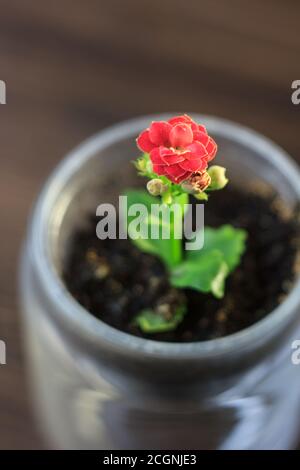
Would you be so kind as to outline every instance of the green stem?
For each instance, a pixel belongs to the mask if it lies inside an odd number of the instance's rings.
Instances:
[[[171,224],[170,239],[171,256],[170,263],[170,267],[173,268],[179,264],[183,260],[183,255],[182,238],[180,239],[175,238],[175,227],[178,222],[175,217],[173,212],[171,216],[172,218]],[[186,211],[185,204],[188,204],[188,194],[184,193],[180,194],[172,197],[172,201],[171,206],[174,204],[178,204],[181,209],[181,225],[183,230],[183,228],[185,209]]]

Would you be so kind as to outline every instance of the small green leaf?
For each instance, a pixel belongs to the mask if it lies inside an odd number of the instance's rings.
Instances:
[[[224,295],[224,287],[225,279],[228,273],[228,269],[222,253],[218,250],[208,250],[199,252],[196,258],[187,260],[183,262],[172,270],[170,281],[173,286],[179,288],[191,288],[203,292],[212,292],[218,299]]]
[[[198,193],[192,195],[198,200],[203,201],[208,201],[208,196],[205,192],[202,192]]]
[[[229,225],[225,225],[217,229],[206,227],[204,233],[204,247],[199,251],[192,250],[186,251],[186,261],[180,264],[172,273],[171,282],[175,287],[190,288],[204,292],[211,292],[218,298],[223,297],[226,277],[234,270],[239,263],[241,257],[245,250],[246,232],[240,229],[236,229]]]
[[[151,204],[153,204],[157,203],[158,199],[156,197],[152,196],[146,191],[142,189],[136,189],[132,190],[129,190],[125,192],[126,197],[127,195],[128,201],[128,206],[135,203],[140,203],[145,204],[146,207],[151,208]]]
[[[164,263],[170,269],[177,265],[181,260],[182,252],[182,240],[179,238],[174,238],[174,218],[172,212],[168,220],[164,221],[161,212],[157,218],[151,213],[152,205],[161,203],[160,199],[149,195],[146,191],[140,190],[126,192],[128,209],[134,204],[143,204],[146,210],[146,214],[139,225],[139,232],[145,233],[145,237],[139,235],[138,231],[132,225],[134,218],[133,216],[128,216],[127,223],[128,229],[128,233],[133,243],[142,251],[159,257]],[[151,235],[151,228],[156,230],[158,234],[156,238]],[[162,238],[163,230],[169,235],[168,238]]]
[[[218,274],[214,278],[211,283],[211,290],[213,294],[214,294],[216,298],[222,298],[224,295],[225,285],[225,281],[228,274],[228,267],[227,265],[224,261],[220,266]]]
[[[228,267],[229,272],[231,272],[238,266],[241,257],[245,250],[247,234],[244,230],[235,228],[230,225],[224,225],[219,228],[215,229],[214,228],[206,227],[204,233],[204,248],[199,252],[213,249],[217,249],[222,252],[225,261]],[[193,258],[196,256],[196,252],[190,251],[189,256]]]
[[[187,307],[183,306],[178,308],[175,314],[169,319],[167,319],[161,315],[151,310],[144,310],[135,318],[134,323],[138,325],[141,330],[145,333],[149,333],[149,334],[165,332],[174,330],[182,321],[186,312],[186,308]]]

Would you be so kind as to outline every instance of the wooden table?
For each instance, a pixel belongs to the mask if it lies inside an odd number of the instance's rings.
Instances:
[[[7,105],[0,105],[1,180],[0,193],[1,227],[0,238],[0,338],[7,342],[7,365],[0,367],[0,448],[41,448],[45,447],[34,425],[29,406],[21,341],[22,336],[17,305],[16,279],[20,249],[30,208],[46,176],[67,152],[83,139],[109,124],[138,114],[168,111],[191,111],[219,115],[255,128],[280,144],[300,162],[300,107],[291,103],[291,82],[300,78],[300,42],[299,27],[300,3],[292,0],[233,0],[229,1],[209,0],[159,0],[90,0],[86,1],[54,0],[50,2],[34,0],[0,0],[0,78],[7,83]]]

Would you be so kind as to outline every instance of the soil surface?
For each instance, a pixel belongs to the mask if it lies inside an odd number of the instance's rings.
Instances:
[[[245,228],[248,233],[247,248],[240,265],[227,279],[225,296],[220,301],[212,296],[187,289],[183,291],[175,289],[169,285],[166,271],[162,263],[155,257],[142,253],[128,240],[99,240],[96,236],[96,226],[99,219],[91,216],[89,227],[74,234],[70,247],[70,252],[65,266],[64,279],[69,290],[78,302],[98,318],[116,328],[135,335],[163,341],[184,342],[202,341],[231,334],[247,327],[263,318],[283,301],[292,287],[296,275],[299,270],[299,224],[295,213],[290,215],[277,197],[265,191],[256,191],[244,193],[229,187],[224,190],[212,194],[205,210],[205,224],[214,227],[229,223],[236,227]],[[143,334],[133,323],[134,317],[146,307],[171,314],[182,301],[182,296],[186,297],[188,311],[182,323],[172,332],[148,335]]]

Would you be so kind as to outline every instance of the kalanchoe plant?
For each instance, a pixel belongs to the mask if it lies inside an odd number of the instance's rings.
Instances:
[[[228,182],[225,168],[218,166],[208,166],[217,154],[217,144],[208,134],[205,127],[196,123],[187,115],[173,117],[167,121],[152,122],[149,128],[143,131],[137,138],[138,148],[144,153],[134,163],[140,175],[148,178],[147,190],[132,190],[127,192],[128,206],[139,203],[145,205],[149,212],[140,223],[139,230],[130,228],[129,235],[133,243],[142,251],[159,257],[164,263],[168,271],[170,284],[178,289],[192,289],[205,293],[210,293],[219,298],[223,298],[226,278],[237,266],[245,249],[246,232],[226,224],[218,229],[206,227],[204,231],[204,246],[197,250],[185,250],[182,239],[175,235],[177,225],[182,223],[190,195],[201,201],[207,201],[209,192],[223,189]],[[156,309],[144,310],[135,318],[135,322],[144,333],[152,333],[169,331],[177,328],[187,311],[183,295],[182,302],[170,315],[170,310]],[[161,198],[162,203],[171,209],[176,206],[180,211],[170,211],[171,215],[167,222],[161,215],[154,216],[151,211],[152,204],[157,204],[157,197]],[[153,227],[159,230],[159,237],[151,237]],[[169,235],[166,239],[162,234],[167,227]],[[130,217],[128,217],[128,226],[130,226]],[[147,234],[146,238],[140,234]]]

